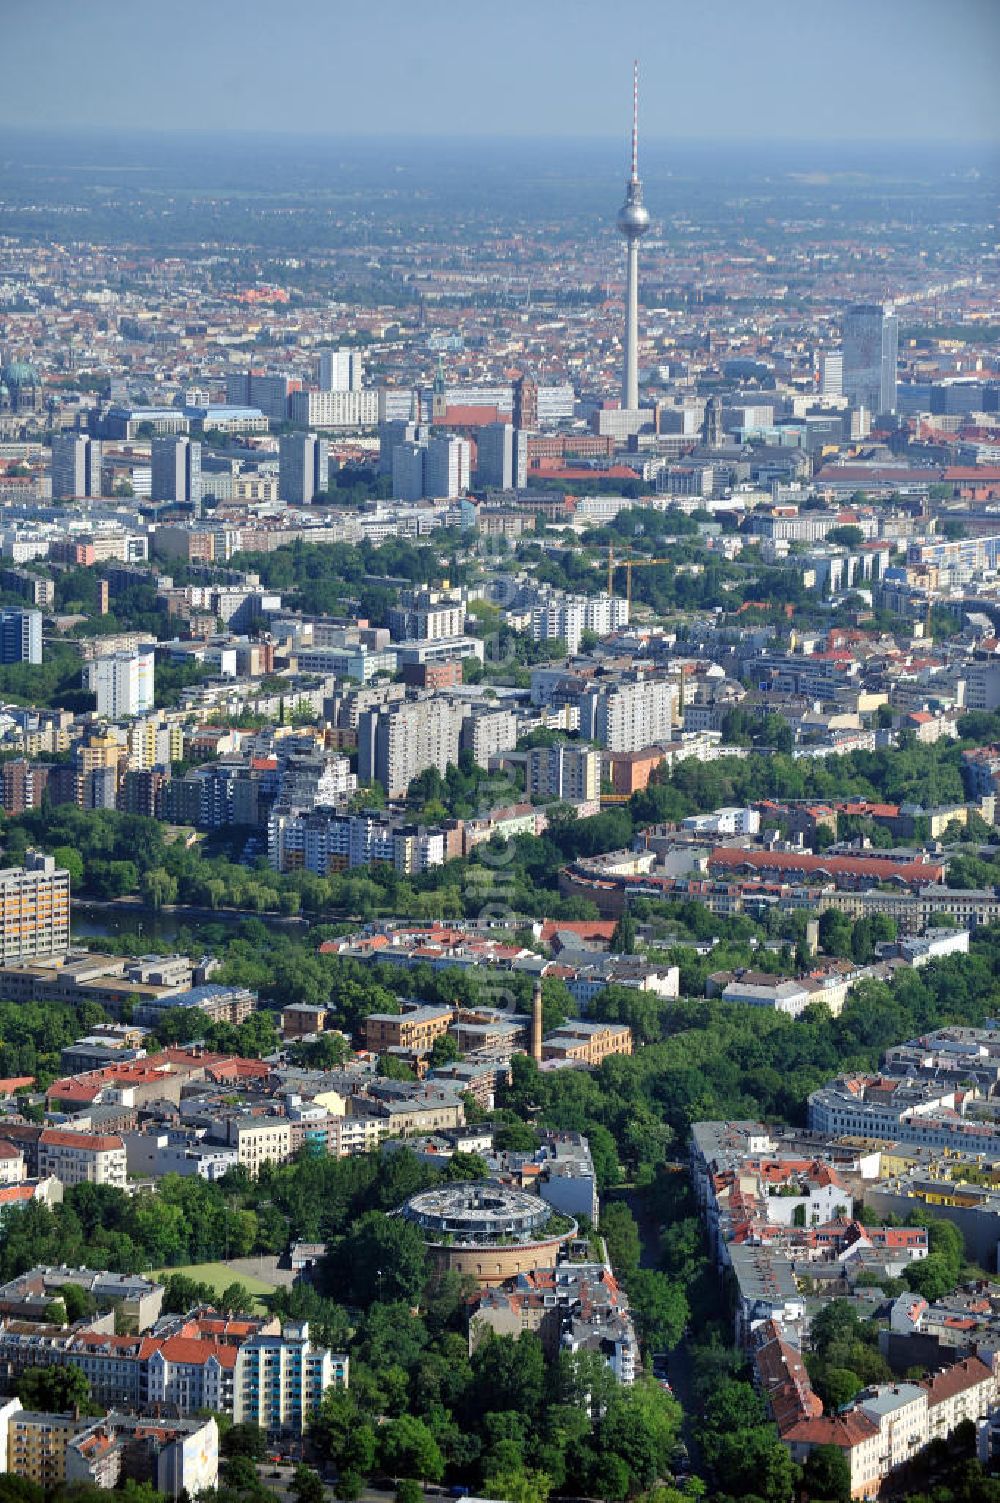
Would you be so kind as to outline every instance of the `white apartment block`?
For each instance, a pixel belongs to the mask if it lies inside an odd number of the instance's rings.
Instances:
[[[258,1333],[240,1347],[236,1362],[234,1393],[234,1418],[236,1423],[254,1424],[272,1436],[283,1434],[302,1435],[327,1389],[336,1384],[347,1388],[349,1376],[348,1357],[313,1345],[310,1339],[308,1322],[287,1323],[280,1333]]]
[[[88,1183],[113,1186],[125,1190],[127,1174],[124,1141],[118,1135],[101,1135],[47,1128],[41,1135],[38,1144],[38,1171],[40,1177],[53,1176],[66,1186]]]
[[[581,735],[586,740],[595,742],[609,751],[632,752],[657,743],[670,741],[678,712],[679,692],[676,683],[660,679],[640,679],[635,681],[626,681],[589,690],[581,699]]]
[[[150,647],[135,653],[121,653],[99,658],[85,665],[83,671],[83,687],[96,694],[98,714],[113,720],[144,714],[154,708],[154,650]]]
[[[424,492],[426,496],[437,498],[455,498],[468,491],[471,480],[471,447],[468,440],[455,437],[434,437],[427,444],[424,467]]]
[[[483,768],[487,767],[491,756],[514,749],[518,738],[518,719],[512,710],[496,709],[476,714],[466,719],[461,732],[461,746],[471,751],[474,761]]]
[[[250,1118],[231,1123],[229,1136],[237,1151],[238,1163],[245,1168],[251,1178],[256,1178],[265,1163],[286,1163],[292,1156],[292,1132],[290,1120],[280,1118],[268,1117],[261,1119]]]
[[[66,869],[57,867],[53,857],[27,852],[24,867],[11,867],[0,870],[0,958],[4,964],[28,961],[40,956],[65,952],[69,946],[70,876]]]
[[[827,512],[800,512],[797,506],[775,507],[753,513],[750,519],[750,533],[776,541],[781,540],[792,542],[816,542],[825,538],[830,529],[837,525],[837,513],[833,511]]]
[[[1000,706],[1000,665],[988,662],[973,662],[966,671],[966,688],[965,707],[971,711],[992,711]]]
[[[532,608],[531,633],[535,641],[565,639],[569,653],[574,653],[578,650],[582,634],[587,631],[601,637],[628,624],[629,614],[627,600],[618,597],[602,594],[595,597],[575,596],[554,596]]]
[[[757,834],[760,829],[760,812],[753,808],[725,807],[706,814],[690,816],[682,820],[682,828],[702,834],[717,836],[732,835]]]
[[[275,809],[270,816],[268,827],[268,859],[274,869],[284,872],[304,869],[320,875],[379,862],[392,865],[398,870],[410,874],[443,864],[445,857],[444,834],[440,829],[394,824],[362,814],[338,814],[325,809],[292,812]]]
[[[412,606],[401,605],[390,608],[388,615],[388,623],[391,636],[396,641],[421,640],[437,640],[464,636],[467,611],[463,601],[442,601],[416,604]]]
[[[323,390],[325,391],[293,392],[290,398],[291,419],[294,424],[311,429],[374,427],[378,421],[378,393],[374,390]]]

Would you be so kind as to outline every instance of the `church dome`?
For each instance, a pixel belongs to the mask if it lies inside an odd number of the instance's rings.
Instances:
[[[28,361],[13,361],[0,372],[0,378],[8,386],[24,386],[37,384],[38,378],[36,370]]]

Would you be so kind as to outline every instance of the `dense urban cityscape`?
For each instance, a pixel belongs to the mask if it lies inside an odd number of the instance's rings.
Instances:
[[[506,1500],[997,1503],[1000,1498],[1000,259],[997,141],[716,143],[645,141],[643,121],[665,86],[641,60],[605,79],[629,143],[500,142],[216,136],[40,130],[10,116],[0,183],[0,1503],[90,1503],[115,1488],[133,1503],[413,1503],[424,1495]],[[983,23],[977,45],[1000,61],[991,7],[960,0]]]

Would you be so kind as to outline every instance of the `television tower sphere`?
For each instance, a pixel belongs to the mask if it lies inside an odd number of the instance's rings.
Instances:
[[[641,199],[641,186],[637,182],[638,194],[634,196],[629,195],[619,211],[616,222],[619,232],[628,240],[639,238],[647,232],[651,222],[649,213]],[[629,190],[633,185],[629,183]]]

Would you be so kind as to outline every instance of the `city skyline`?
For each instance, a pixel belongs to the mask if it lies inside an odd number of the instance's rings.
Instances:
[[[938,100],[932,135],[953,142],[1000,142],[1000,103],[994,82],[1000,51],[1000,10],[988,0],[955,0],[944,28],[930,0],[871,7],[845,0],[833,25],[787,0],[767,0],[749,28],[733,0],[713,6],[711,31],[700,12],[678,7],[669,13],[646,0],[627,6],[609,37],[596,6],[558,0],[537,13],[525,0],[511,0],[503,27],[444,0],[419,14],[392,0],[374,17],[305,0],[296,28],[279,33],[259,0],[240,6],[237,29],[228,3],[204,12],[185,0],[166,13],[137,17],[117,0],[99,0],[85,12],[57,0],[5,23],[6,76],[0,123],[37,128],[275,132],[369,137],[624,137],[616,80],[637,55],[644,68],[644,136],[647,140],[920,141],[930,134],[922,101]],[[303,86],[302,43],[308,38],[310,57],[329,67]],[[114,89],[93,88],[102,71],[113,72]],[[59,98],[51,99],[49,82],[59,76]]]
[[[924,1503],[1000,1503],[1000,94],[1000,0],[769,0],[691,4],[433,0],[368,8],[305,0],[286,15],[256,1],[7,3],[0,140],[0,1503],[111,1502],[296,1503],[460,1497],[539,1503],[919,1498]]]

